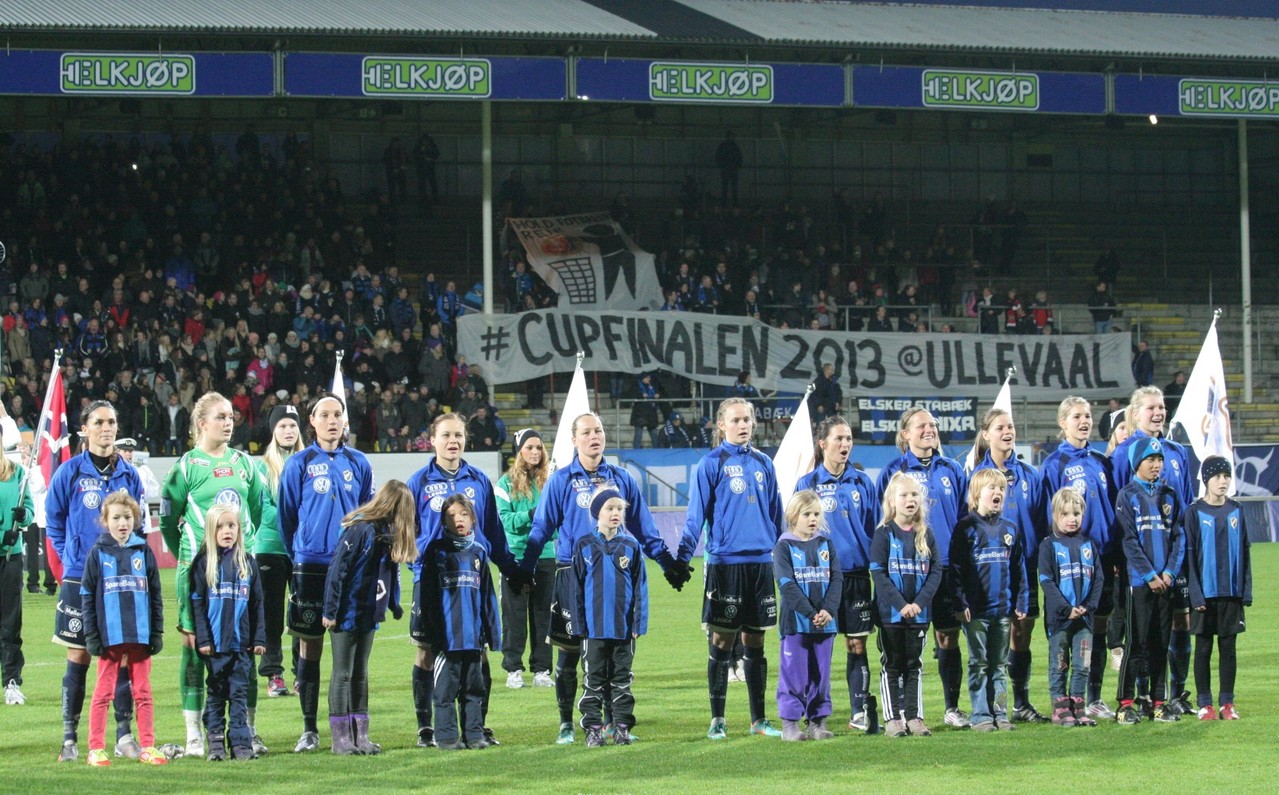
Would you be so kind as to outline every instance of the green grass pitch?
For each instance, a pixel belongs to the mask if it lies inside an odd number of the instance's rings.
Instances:
[[[1240,638],[1237,702],[1244,719],[1237,722],[1119,725],[1069,730],[1045,724],[985,736],[939,727],[941,696],[930,652],[925,651],[926,712],[934,737],[891,739],[848,731],[843,652],[837,648],[833,667],[834,741],[794,744],[748,736],[745,684],[730,684],[728,717],[730,740],[715,744],[703,738],[709,718],[705,679],[706,641],[699,627],[701,596],[695,587],[676,594],[652,568],[650,634],[639,641],[636,660],[637,744],[630,747],[584,748],[553,745],[558,717],[552,688],[507,690],[497,654],[492,655],[495,682],[489,721],[504,745],[498,749],[449,753],[416,748],[410,682],[413,651],[407,637],[407,621],[388,622],[378,635],[371,661],[370,707],[374,739],[385,747],[379,757],[336,758],[325,752],[300,757],[289,753],[302,727],[296,697],[260,700],[257,723],[271,754],[249,764],[180,759],[161,769],[120,760],[107,769],[53,762],[61,739],[59,700],[65,654],[50,642],[54,600],[44,595],[25,595],[26,706],[0,706],[0,792],[49,793],[425,791],[524,792],[773,792],[794,791],[961,792],[981,789],[991,792],[1170,790],[1276,791],[1279,768],[1279,679],[1273,662],[1279,657],[1279,544],[1253,547],[1256,604],[1248,613],[1249,630]],[[166,632],[167,645],[152,669],[158,742],[182,741],[184,733],[177,693],[177,632]],[[1047,711],[1046,642],[1038,626],[1032,697],[1041,711]],[[82,761],[87,751],[88,701],[80,732]],[[327,744],[326,705],[321,698],[321,735]],[[776,633],[769,633],[768,650],[775,669]],[[1114,672],[1107,671],[1105,693],[1113,694]],[[173,575],[165,572],[166,594]]]

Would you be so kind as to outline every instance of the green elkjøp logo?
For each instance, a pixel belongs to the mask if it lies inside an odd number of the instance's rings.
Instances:
[[[492,94],[492,63],[486,59],[371,57],[365,57],[362,66],[362,89],[365,96],[484,98]]]
[[[774,98],[774,77],[772,67],[764,65],[701,64],[653,62],[649,66],[649,92],[651,100],[750,103],[771,103]]]
[[[190,55],[64,53],[60,62],[61,91],[65,93],[96,94],[192,95],[196,89],[195,58]]]
[[[1279,84],[1271,84],[1257,81],[1182,79],[1179,83],[1179,110],[1182,115],[1199,115],[1269,117],[1279,116]]]
[[[924,107],[949,108],[976,108],[992,110],[1012,110],[1027,111],[1039,109],[1039,83],[1037,74],[925,70],[922,74],[922,98]]]

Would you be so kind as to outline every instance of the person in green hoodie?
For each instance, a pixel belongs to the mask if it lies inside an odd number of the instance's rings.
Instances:
[[[284,680],[282,640],[285,622],[286,591],[292,574],[292,564],[278,525],[276,502],[278,496],[280,476],[287,458],[305,448],[297,407],[290,403],[273,407],[267,421],[271,440],[254,463],[265,485],[262,500],[262,519],[251,551],[258,562],[264,594],[266,649],[259,668],[260,675],[268,680],[267,692],[270,697],[288,696],[293,692]],[[296,670],[296,642],[294,642],[294,666]]]
[[[22,590],[25,577],[22,532],[34,514],[34,507],[29,488],[24,485],[24,468],[5,456],[0,456],[0,671],[5,691],[5,704],[20,705],[26,702],[21,690],[24,656],[22,650]]]
[[[531,590],[517,592],[504,581],[501,596],[503,636],[503,668],[508,672],[507,688],[523,688],[524,654],[526,646],[532,645],[529,663],[535,687],[553,687],[551,674],[552,650],[547,640],[555,573],[555,544],[547,542],[536,566],[534,584]],[[524,555],[533,517],[549,473],[549,455],[538,432],[532,428],[517,431],[513,440],[514,456],[507,471],[499,480],[495,489],[497,508],[512,555],[519,561]]]

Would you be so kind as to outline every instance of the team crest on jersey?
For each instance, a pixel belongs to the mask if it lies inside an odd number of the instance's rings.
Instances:
[[[824,562],[829,562],[830,556],[829,550],[823,548],[819,553],[819,558]]]
[[[1020,486],[1021,486],[1021,490],[1024,495],[1028,494],[1029,485],[1027,481],[1022,480]]]
[[[135,557],[132,562],[132,568],[136,571],[141,571],[143,567],[143,560],[139,557]]]
[[[1235,516],[1231,516],[1229,519],[1229,524],[1232,530],[1237,529],[1238,523],[1238,518]]]
[[[1171,515],[1172,505],[1168,503],[1164,503],[1161,507],[1163,514],[1167,517]]]
[[[352,481],[353,477],[353,473],[349,470],[345,470],[343,473],[343,479],[348,482]]]
[[[100,507],[102,499],[102,494],[97,491],[91,491],[85,493],[82,499],[85,508],[92,510],[96,510]]]
[[[622,570],[626,570],[629,567],[631,560],[628,556],[623,555],[619,560],[619,566]]]
[[[730,488],[734,493],[741,494],[746,490],[746,484],[745,480],[739,477],[733,477],[730,481]]]
[[[1174,472],[1180,473],[1179,462],[1174,459],[1170,462],[1172,468]]]
[[[229,466],[220,466],[213,469],[213,475],[215,478],[230,477],[235,475],[233,468]]]
[[[762,484],[764,479],[764,473],[756,471],[755,476],[757,482]]]
[[[331,487],[330,479],[326,476],[316,477],[313,481],[313,488],[316,493],[323,494],[327,493]]]
[[[1150,444],[1149,451],[1153,453],[1162,453],[1162,447],[1160,443],[1157,439],[1153,439]]]
[[[941,479],[942,484],[947,493],[951,493],[952,488],[951,482],[948,476],[943,476]]]
[[[832,497],[829,496],[821,498],[821,504],[824,512],[832,512],[836,510],[837,506],[836,500]]]
[[[1081,549],[1081,555],[1082,559],[1086,561],[1091,559],[1092,555],[1092,547],[1086,546]]]
[[[474,501],[476,497],[476,491],[474,487],[468,487],[463,490],[463,492],[467,497],[467,498]]]
[[[854,503],[860,503],[860,493],[854,490],[851,494],[851,498]]]
[[[473,568],[477,571],[480,569],[480,560],[477,558],[472,561]]]
[[[239,492],[232,488],[224,488],[218,492],[214,499],[214,504],[219,505],[227,505],[238,509],[241,505],[241,498]]]
[[[1011,547],[1013,540],[1013,536],[1010,534],[1003,534],[1003,541],[1006,546]]]

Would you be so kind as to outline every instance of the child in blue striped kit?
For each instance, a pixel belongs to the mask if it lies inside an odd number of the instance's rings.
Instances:
[[[940,556],[935,538],[928,526],[923,494],[919,483],[906,472],[892,474],[885,486],[883,500],[883,522],[876,529],[872,541],[870,566],[881,632],[878,636],[881,655],[881,685],[886,735],[891,737],[932,735],[921,716],[922,702],[920,687],[921,655],[926,637],[932,603],[941,582]]]
[[[1104,568],[1101,564],[1101,547],[1082,530],[1085,499],[1071,487],[1058,489],[1051,502],[1053,534],[1040,543],[1038,551],[1038,576],[1044,596],[1044,615],[1050,650],[1048,671],[1049,687],[1053,708],[1051,723],[1061,726],[1095,726],[1096,722],[1086,711],[1084,698],[1089,681],[1094,621],[1103,586]]]
[[[777,692],[778,715],[783,719],[782,741],[822,740],[835,737],[825,724],[832,711],[830,691],[830,667],[834,639],[838,631],[836,618],[842,597],[843,577],[831,539],[825,533],[824,511],[821,500],[813,490],[796,492],[787,506],[785,516],[788,528],[772,551],[774,573],[781,596],[780,622],[781,654]],[[808,720],[807,732],[799,725],[802,719]]]
[[[322,625],[331,632],[333,666],[328,695],[333,754],[378,754],[382,748],[369,740],[368,689],[368,662],[375,633],[388,611],[397,621],[404,615],[400,604],[399,565],[417,559],[414,495],[401,480],[389,480],[370,501],[350,512],[342,521],[343,529],[326,577]]]
[[[425,640],[435,652],[433,702],[434,738],[440,750],[485,749],[491,745],[484,735],[483,704],[487,689],[482,660],[485,648],[500,649],[501,629],[487,551],[474,537],[477,520],[474,504],[463,493],[455,493],[444,500],[440,510],[443,533],[429,544],[422,556],[421,603],[421,623]]]
[[[1241,505],[1227,496],[1232,476],[1232,464],[1222,456],[1210,456],[1204,460],[1200,472],[1206,487],[1205,495],[1186,510],[1183,522],[1187,545],[1191,613],[1190,629],[1196,637],[1194,670],[1199,720],[1237,720],[1239,716],[1234,704],[1237,636],[1245,631],[1244,608],[1252,605],[1252,576],[1250,564],[1250,546],[1246,518]],[[1214,636],[1219,650],[1219,694],[1220,712],[1214,709],[1211,682],[1211,662]]]
[[[211,508],[206,515],[204,546],[194,559],[190,570],[192,607],[196,649],[205,661],[207,672],[207,695],[203,719],[207,743],[207,758],[211,761],[225,761],[227,757],[226,739],[230,741],[231,754],[236,761],[256,758],[247,719],[249,683],[253,676],[253,656],[265,652],[265,631],[262,590],[256,560],[246,553],[238,505],[220,504]]]
[[[132,683],[141,751],[139,758],[146,765],[165,765],[168,759],[154,747],[153,704],[149,679],[152,656],[162,649],[163,611],[158,563],[142,536],[133,532],[141,518],[141,507],[124,490],[110,494],[101,502],[101,521],[106,530],[87,554],[81,588],[84,635],[88,652],[99,657],[98,676],[91,704],[89,766],[109,766],[104,737],[106,716],[121,670],[126,669]]]
[[[1007,700],[1007,662],[1012,618],[1023,619],[1028,611],[1028,592],[1025,570],[1022,535],[1014,523],[1002,516],[1007,488],[1007,478],[997,469],[984,469],[973,472],[968,491],[969,514],[958,522],[952,533],[949,564],[954,592],[956,617],[962,622],[969,650],[968,688],[972,707],[970,723],[974,732],[1011,731],[1016,727],[1008,718]]]
[[[595,491],[590,502],[590,513],[597,523],[596,532],[585,534],[575,544],[572,560],[577,584],[576,600],[571,609],[571,623],[583,637],[584,684],[579,705],[588,748],[605,745],[604,716],[606,697],[612,714],[614,745],[629,745],[633,741],[629,731],[635,724],[632,668],[636,638],[646,633],[648,614],[646,575],[638,540],[621,529],[628,505],[618,489],[606,484]]]
[[[1162,722],[1178,721],[1178,712],[1165,705],[1167,661],[1174,609],[1174,582],[1184,562],[1185,540],[1180,518],[1184,507],[1179,494],[1161,479],[1164,460],[1162,439],[1142,437],[1129,448],[1129,458],[1134,477],[1120,492],[1116,500],[1117,525],[1121,529],[1129,579],[1127,614],[1128,637],[1120,672],[1118,724],[1137,724],[1144,718]],[[1138,692],[1138,681],[1145,684],[1148,692]],[[1149,706],[1149,712],[1138,705],[1138,699]]]

